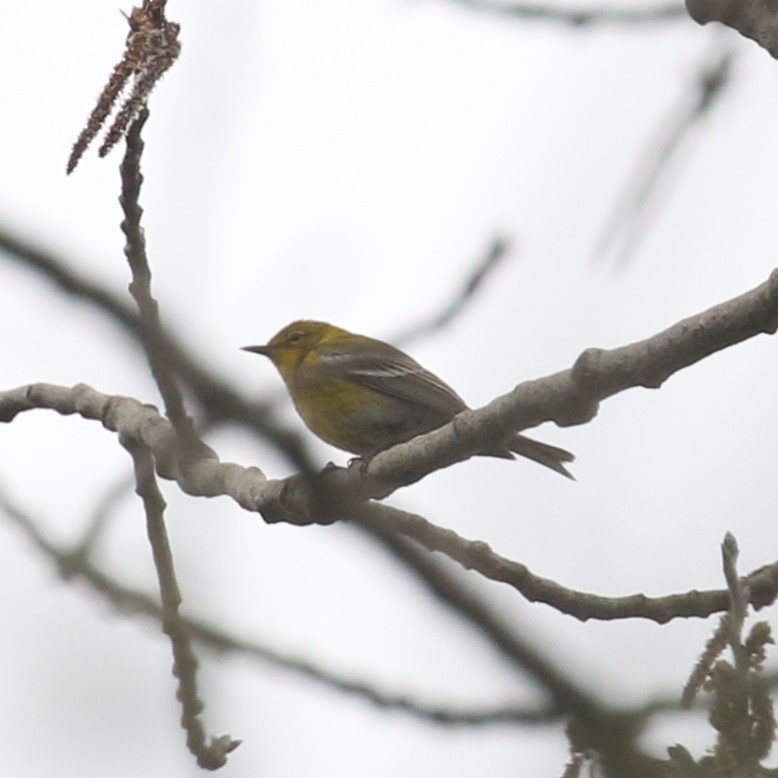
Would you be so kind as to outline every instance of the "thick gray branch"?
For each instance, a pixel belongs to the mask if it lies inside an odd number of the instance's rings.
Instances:
[[[173,427],[155,409],[131,398],[106,396],[84,385],[69,388],[37,383],[0,393],[0,421],[10,422],[19,412],[39,408],[101,420],[105,427],[150,448],[160,475],[177,481],[185,492],[200,496],[229,495],[245,509],[261,513],[267,522],[326,523],[359,515],[359,507],[367,500],[386,497],[401,486],[415,482],[429,472],[464,459],[505,434],[506,429],[522,429],[550,419],[561,425],[584,423],[594,417],[600,400],[634,386],[658,387],[672,374],[715,352],[753,336],[778,329],[778,272],[774,272],[769,280],[752,291],[689,318],[648,339],[613,350],[586,350],[569,370],[522,384],[482,409],[461,414],[450,425],[377,455],[369,464],[358,463],[346,469],[332,467],[313,477],[293,476],[283,480],[268,480],[258,468],[220,462],[215,453],[207,449],[199,457],[181,457]],[[494,579],[508,583],[531,599],[544,601],[580,618],[615,618],[635,615],[662,621],[681,615],[703,615],[720,610],[721,596],[714,592],[702,607],[699,601],[652,601],[647,598],[589,599],[579,613],[582,593],[571,592],[555,584],[548,586],[517,564],[501,558],[484,545],[456,537],[442,536],[415,520],[398,521],[386,519],[396,529]],[[765,585],[754,586],[752,601],[760,605],[772,600],[775,591],[773,568],[766,568]]]
[[[465,459],[505,436],[507,430],[520,430],[551,420],[562,426],[586,423],[594,417],[601,400],[634,386],[657,388],[676,372],[716,352],[761,333],[774,333],[778,326],[778,271],[774,271],[769,280],[751,291],[680,322],[650,338],[613,350],[587,349],[572,368],[522,384],[479,410],[462,412],[451,424],[376,455],[369,463],[357,462],[346,468],[329,467],[315,477],[293,476],[282,481],[268,481],[259,469],[219,463],[217,455],[208,449],[199,457],[180,457],[171,427],[152,406],[145,406],[130,398],[108,397],[82,384],[71,389],[39,383],[0,393],[0,421],[10,421],[21,411],[42,407],[101,420],[108,429],[135,437],[153,451],[160,476],[177,480],[185,492],[203,496],[230,495],[244,508],[260,512],[268,523],[280,521],[297,524],[330,523],[368,499],[383,499],[402,486],[414,483],[433,471]]]
[[[686,5],[689,15],[702,26],[712,21],[717,21],[738,31],[744,36],[753,40],[768,51],[774,58],[778,58],[778,9],[774,0],[686,0]]]

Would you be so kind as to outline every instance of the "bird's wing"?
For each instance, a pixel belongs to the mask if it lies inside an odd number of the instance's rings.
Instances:
[[[447,384],[403,352],[388,344],[371,339],[370,348],[361,353],[355,353],[347,347],[340,350],[335,342],[320,355],[320,365],[336,376],[344,377],[343,370],[348,378],[378,392],[384,393],[439,412],[443,418],[451,418],[467,408],[466,404],[458,394]]]

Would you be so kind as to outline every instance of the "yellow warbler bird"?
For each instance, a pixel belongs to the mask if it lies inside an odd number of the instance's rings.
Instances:
[[[300,416],[313,433],[329,444],[366,459],[387,448],[443,426],[469,407],[453,389],[402,351],[382,341],[352,333],[327,323],[302,320],[291,323],[275,335],[267,345],[247,346],[243,350],[267,356],[279,371]],[[569,478],[573,477],[562,464],[575,458],[568,451],[516,434],[504,443],[479,453],[483,455],[510,458],[515,453],[544,465]]]

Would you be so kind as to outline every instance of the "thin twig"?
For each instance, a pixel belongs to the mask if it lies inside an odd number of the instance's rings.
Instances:
[[[506,237],[499,236],[494,238],[484,255],[480,258],[452,299],[437,313],[425,320],[412,325],[392,338],[391,342],[399,346],[406,346],[411,342],[439,331],[448,326],[455,318],[459,316],[480,290],[487,279],[510,253],[510,242]]]
[[[127,258],[132,277],[129,290],[138,307],[144,334],[143,343],[152,373],[163,400],[166,413],[176,433],[178,468],[184,472],[193,460],[217,456],[197,435],[192,420],[185,410],[183,397],[169,362],[165,347],[168,342],[160,322],[157,303],[151,292],[151,273],[146,253],[145,235],[141,223],[143,211],[138,201],[143,179],[140,166],[144,146],[141,135],[142,128],[149,115],[148,109],[144,107],[129,129],[127,137],[127,148],[120,167],[122,186],[120,201],[124,215],[121,227],[126,239],[124,252]]]
[[[711,115],[713,108],[722,102],[726,86],[730,83],[735,57],[735,50],[728,38],[717,37],[710,51],[706,51],[692,82],[662,121],[658,130],[637,157],[637,161],[624,186],[615,199],[613,208],[594,249],[595,259],[605,256],[616,241],[620,244],[616,252],[616,264],[622,268],[633,258],[646,234],[659,205],[658,193],[661,184],[679,158],[681,150],[695,128]]]
[[[153,457],[147,448],[128,438],[122,438],[122,443],[133,459],[137,493],[143,502],[147,523],[147,532],[152,551],[157,574],[162,605],[162,629],[169,637],[174,658],[173,673],[178,681],[178,698],[182,706],[181,722],[186,732],[188,749],[196,758],[199,766],[212,771],[226,764],[228,754],[241,743],[227,735],[212,738],[208,745],[200,716],[204,707],[197,690],[197,673],[198,663],[190,645],[190,632],[179,616],[181,597],[175,574],[172,555],[164,522],[165,503],[155,478]]]
[[[166,414],[177,431],[185,440],[193,434],[192,423],[185,410],[182,396],[166,359],[157,303],[151,293],[151,273],[147,258],[144,232],[141,223],[143,210],[138,202],[143,179],[140,166],[144,145],[140,134],[149,114],[148,109],[144,108],[132,124],[127,137],[127,148],[120,169],[122,185],[120,201],[124,215],[121,228],[126,238],[124,251],[132,274],[129,290],[138,307],[147,336],[143,341],[151,369],[165,405]]]
[[[593,619],[610,621],[628,618],[645,618],[661,624],[676,618],[700,617],[705,618],[718,611],[727,610],[730,595],[726,590],[696,591],[651,598],[641,594],[618,597],[606,597],[565,587],[555,581],[536,575],[524,564],[503,557],[496,553],[484,542],[464,539],[451,530],[434,525],[423,517],[380,504],[370,503],[359,510],[358,521],[368,527],[380,527],[382,531],[399,532],[415,540],[429,550],[441,552],[467,569],[475,570],[488,579],[510,585],[531,602],[540,602],[582,621]],[[778,594],[778,563],[759,569],[749,585],[752,598],[772,601]]]

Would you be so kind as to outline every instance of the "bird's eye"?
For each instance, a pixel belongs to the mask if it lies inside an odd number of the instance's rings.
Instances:
[[[288,343],[296,343],[300,341],[303,337],[304,333],[300,331],[293,331],[288,337]]]

